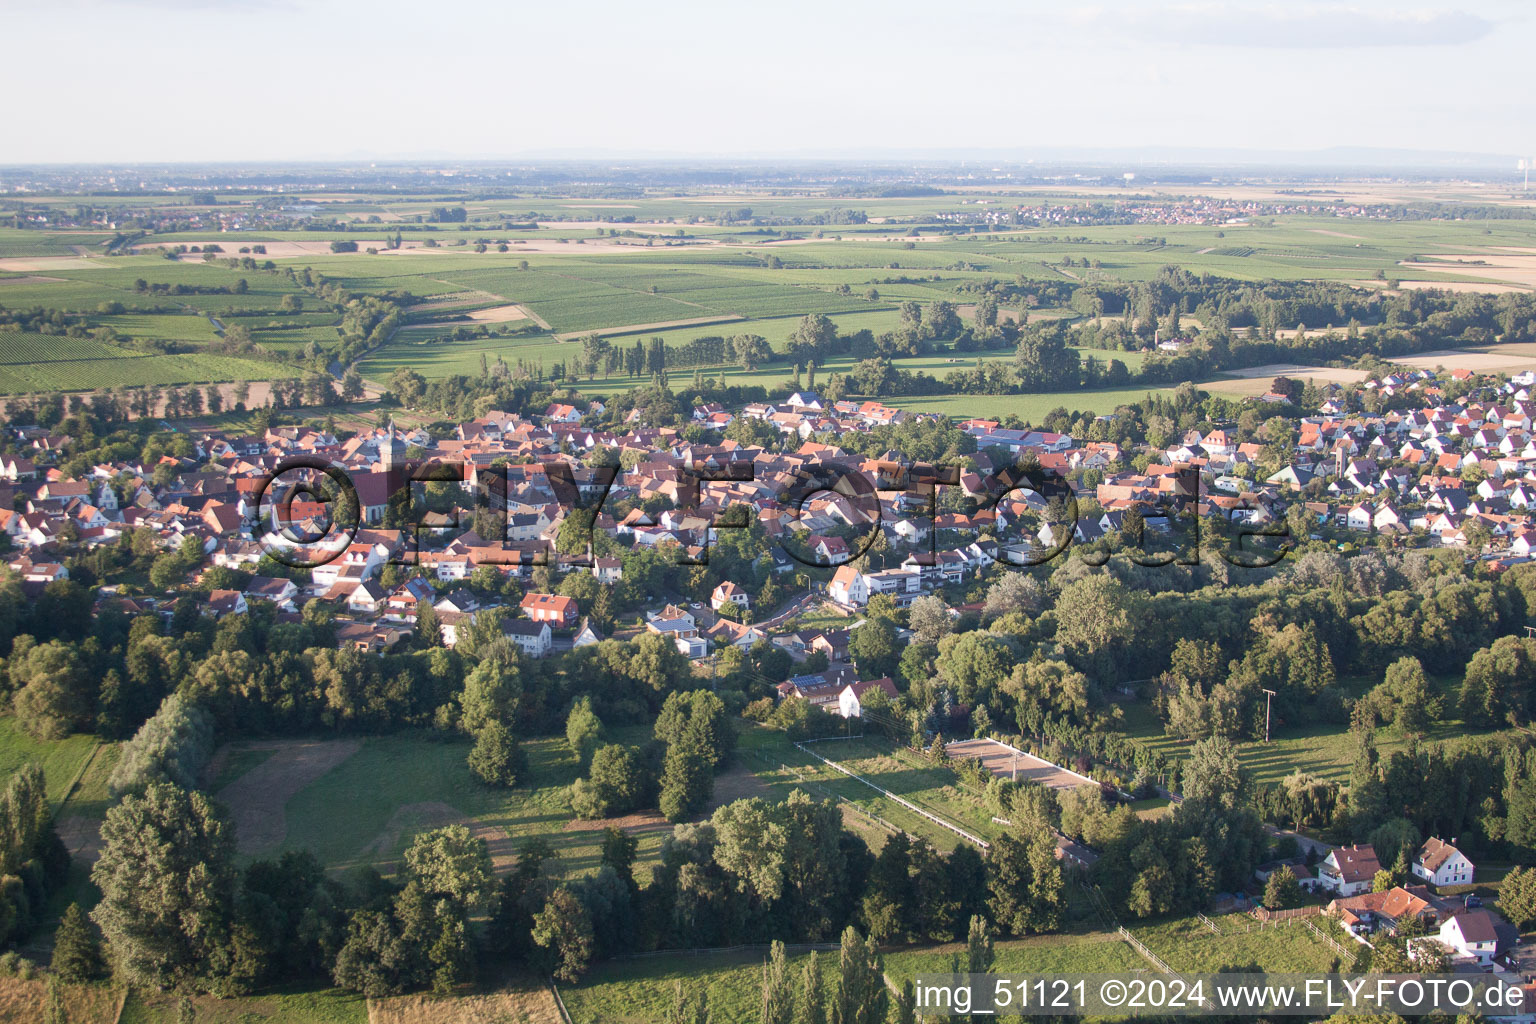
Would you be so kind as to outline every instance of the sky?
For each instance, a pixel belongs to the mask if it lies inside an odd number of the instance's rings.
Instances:
[[[1429,3],[1093,0],[780,0],[774,3],[578,0],[534,4],[502,0],[0,0],[6,42],[0,89],[7,98],[0,163],[129,162],[690,156],[700,158],[851,158],[881,154],[1164,149],[1312,150],[1359,147],[1512,154],[1536,151],[1536,88],[1529,69],[1536,42],[1536,9],[1525,0]]]

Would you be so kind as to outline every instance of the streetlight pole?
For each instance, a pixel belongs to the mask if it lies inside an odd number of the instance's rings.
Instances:
[[[1266,729],[1265,742],[1267,745],[1270,741],[1270,719],[1271,699],[1276,693],[1276,691],[1265,689],[1263,691],[1266,695]]]

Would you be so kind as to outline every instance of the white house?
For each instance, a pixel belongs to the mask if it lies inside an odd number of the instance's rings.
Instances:
[[[844,565],[838,568],[828,588],[828,596],[840,604],[861,607],[868,602],[869,590],[864,577],[854,566]]]
[[[876,573],[863,575],[864,584],[869,595],[880,593],[891,595],[898,607],[908,607],[921,593],[921,573],[900,569],[887,569]]]
[[[1475,869],[1473,863],[1454,846],[1433,836],[1423,844],[1414,859],[1411,870],[1414,875],[1425,880],[1438,887],[1443,886],[1473,883]]]
[[[744,611],[750,607],[750,598],[746,591],[729,581],[725,581],[718,585],[711,594],[711,607],[717,611],[728,604],[733,604]]]
[[[1318,875],[1323,888],[1340,896],[1351,896],[1370,891],[1376,874],[1381,868],[1373,847],[1369,844],[1334,848],[1319,865]]]
[[[552,649],[552,637],[550,628],[547,622],[535,622],[531,620],[518,618],[503,620],[502,629],[505,636],[519,645],[524,654],[532,658],[541,658]]]
[[[861,717],[863,700],[871,690],[878,689],[884,692],[894,701],[898,696],[898,692],[892,680],[888,676],[878,679],[853,682],[843,688],[838,696],[838,712],[843,718]]]
[[[1485,966],[1491,963],[1497,949],[1498,937],[1495,916],[1487,909],[1478,908],[1454,915],[1441,924],[1437,939],[1457,954],[1471,958]]]
[[[588,620],[584,619],[576,633],[573,639],[573,648],[577,648],[594,645],[602,641],[602,636]]]

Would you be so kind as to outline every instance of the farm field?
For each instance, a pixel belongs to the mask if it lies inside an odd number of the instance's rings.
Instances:
[[[1151,971],[1151,965],[1114,932],[1087,930],[1065,934],[1033,936],[1017,939],[1000,939],[995,942],[996,961],[993,970],[1001,974],[1108,973]],[[919,974],[948,972],[949,957],[957,952],[963,957],[966,945],[959,943],[892,951],[885,956],[885,971],[897,985]]]
[[[968,310],[977,284],[985,280],[1082,281],[1089,274],[1144,281],[1170,265],[1242,279],[1337,279],[1367,282],[1378,272],[1395,279],[1409,262],[1416,280],[1470,286],[1529,257],[1517,251],[1536,245],[1536,229],[1523,221],[1398,222],[1295,216],[1235,225],[1085,226],[1068,235],[1046,228],[937,233],[933,216],[966,208],[960,194],[859,203],[915,223],[773,229],[695,222],[749,204],[757,215],[813,217],[835,200],[823,196],[639,196],[634,203],[561,202],[537,213],[542,227],[526,229],[526,200],[469,201],[470,223],[412,232],[405,249],[378,255],[329,253],[332,231],[153,235],[144,245],[219,243],[224,258],[254,244],[271,244],[267,258],[332,276],[349,289],[370,294],[401,288],[430,301],[410,308],[415,322],[360,364],[364,375],[378,382],[403,365],[431,377],[478,372],[480,355],[550,367],[573,356],[561,341],[592,330],[624,332],[677,345],[706,334],[759,333],[781,348],[806,312],[828,312],[843,331],[893,329],[899,301],[947,299]],[[333,315],[305,293],[306,313],[280,314],[277,305],[295,286],[269,272],[229,269],[219,260],[167,260],[152,254],[81,258],[75,247],[100,245],[100,232],[1,232],[0,305],[67,309],[133,337],[205,343],[217,336],[199,312],[242,316],[260,343],[278,352],[338,344]],[[59,368],[0,371],[0,390],[11,392],[271,378],[279,371],[185,354],[96,370]],[[954,415],[1019,415],[1034,422],[1057,405],[1101,413],[1145,393],[1144,388],[1058,395],[894,396],[891,404]],[[550,327],[540,333],[462,342],[440,341],[456,323],[436,316],[506,306],[513,302]],[[380,226],[355,225],[347,235],[362,243],[380,243],[391,218],[415,216],[420,203],[400,197],[338,201],[337,212],[386,216]],[[953,353],[897,362],[898,368],[941,375],[974,364],[975,355]],[[1234,373],[1209,383],[1215,390],[1239,396],[1267,386],[1270,374]],[[779,385],[790,369],[775,365],[750,373],[725,370],[729,382]],[[641,238],[608,236],[608,228],[643,236],[684,232],[705,244],[645,246]],[[185,285],[194,292],[178,297],[136,294],[136,280]],[[635,378],[580,382],[583,390],[604,394],[634,386]],[[476,253],[477,242],[538,241],[537,245]],[[1140,368],[1140,353],[1094,352],[1096,356]],[[996,193],[997,203],[1056,192]],[[852,367],[848,359],[820,368],[822,375]],[[95,312],[112,301],[124,304],[126,313]],[[242,281],[244,294],[209,294]],[[1061,315],[1065,310],[1041,309],[1031,317]],[[1317,366],[1319,380],[1339,373]],[[744,316],[736,322],[688,323]]]
[[[246,1024],[255,1020],[272,1024],[366,1024],[369,1020],[368,1001],[360,994],[334,989],[307,990],[298,988],[286,988],[267,992],[260,992],[237,999],[223,999],[213,996],[199,996],[194,999],[195,1019],[201,1024]],[[173,994],[134,989],[127,997],[118,1024],[178,1024],[178,998]]]
[[[61,985],[61,1002],[68,1024],[118,1024],[124,994],[123,990],[105,983]],[[47,1002],[47,983],[41,976],[26,980],[12,976],[2,976],[0,980],[0,1024],[34,1024],[43,1019],[41,1009]]]
[[[1148,387],[1135,388],[1008,395],[891,396],[880,400],[888,405],[917,412],[940,413],[955,419],[978,417],[997,419],[1012,415],[1032,423],[1040,423],[1053,409],[1064,408],[1071,412],[1089,412],[1102,415],[1112,413],[1118,406],[1143,401],[1149,394],[1171,390]]]
[[[766,949],[733,952],[696,955],[676,954],[611,961],[599,965],[576,986],[561,986],[560,993],[575,1024],[652,1024],[665,1018],[680,980],[688,993],[707,990],[713,1024],[752,1024],[760,1019],[762,966],[767,954]],[[838,952],[834,949],[816,954],[825,992],[829,993],[835,981]],[[810,954],[800,953],[789,956],[791,974],[796,980]]]
[[[0,393],[12,394],[45,391],[75,391],[121,387],[134,387],[244,380],[264,380],[290,375],[292,371],[278,364],[204,353],[151,354],[88,339],[0,331]]]
[[[561,830],[574,816],[566,799],[566,787],[578,777],[577,764],[562,739],[534,739],[523,745],[530,759],[530,785],[508,791],[492,790],[474,780],[465,764],[469,743],[393,736],[353,740],[325,740],[277,745],[264,760],[238,753],[250,774],[260,772],[259,785],[236,789],[242,778],[229,781],[215,793],[232,808],[242,855],[310,849],[330,868],[342,870],[369,863],[389,872],[416,832],[450,823],[466,823],[489,841],[498,866],[505,866],[515,853],[515,840],[538,833],[552,841],[566,874],[580,875],[597,866],[600,832]],[[642,836],[642,852],[653,854],[660,844],[660,835]],[[250,750],[237,744],[231,751]],[[260,828],[259,844],[252,833]]]
[[[368,999],[367,1024],[561,1024],[563,1019],[546,980],[530,975],[517,977],[486,989],[444,997],[426,993]]]

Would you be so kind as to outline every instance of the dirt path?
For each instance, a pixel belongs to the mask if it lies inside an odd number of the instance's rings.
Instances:
[[[93,866],[100,855],[103,845],[100,834],[100,820],[84,815],[66,813],[56,822],[56,829],[72,858],[80,861],[87,867]]]
[[[274,851],[287,835],[286,804],[294,795],[344,762],[361,748],[362,740],[297,740],[250,744],[255,749],[271,749],[275,752],[264,762],[220,790],[215,797],[230,808],[236,833],[237,848],[242,855],[257,856]]]

